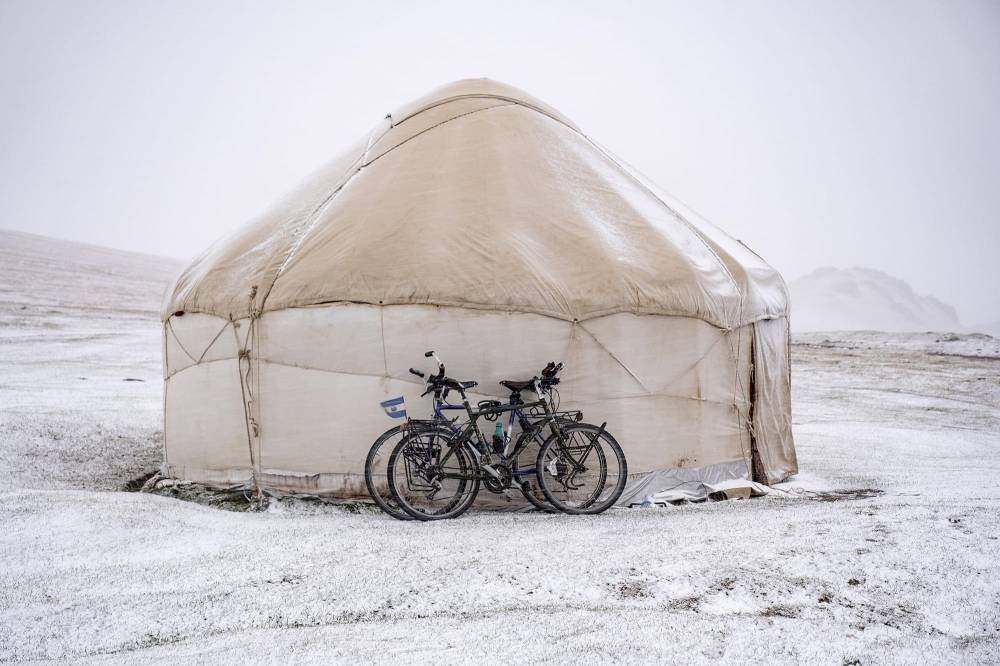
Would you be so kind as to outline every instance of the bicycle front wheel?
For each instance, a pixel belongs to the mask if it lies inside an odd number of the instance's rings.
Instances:
[[[409,433],[393,449],[387,465],[387,475],[393,497],[403,511],[413,518],[425,521],[453,518],[466,511],[474,501],[479,490],[480,480],[477,464],[466,443],[458,440],[453,433],[443,428],[426,431]]]
[[[537,478],[536,467],[538,454],[546,438],[544,429],[532,429],[522,434],[515,448],[516,454],[513,461],[513,473],[518,486],[522,494],[536,509],[548,513],[553,513],[557,511],[547,500]],[[556,421],[566,426],[576,424],[575,420],[557,417]]]
[[[549,503],[560,511],[571,514],[598,514],[609,508],[620,498],[627,480],[627,463],[620,446],[611,434],[592,424],[578,423],[570,425],[561,425],[560,432],[550,435],[542,446],[537,459],[536,472],[540,487]]]

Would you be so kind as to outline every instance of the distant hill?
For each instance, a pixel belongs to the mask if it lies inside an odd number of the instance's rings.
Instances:
[[[795,331],[827,331],[870,330],[896,332],[938,331],[959,332],[966,330],[959,322],[955,309],[933,297],[919,295],[904,281],[877,270],[856,267],[847,269],[821,268],[790,283],[791,301],[791,326]]]
[[[1000,320],[990,322],[982,322],[970,327],[975,332],[988,334],[995,338],[1000,338]]]
[[[36,311],[47,306],[64,310],[85,309],[92,314],[110,311],[127,311],[144,316],[158,314],[161,299],[170,282],[183,266],[181,261],[163,257],[135,253],[15,231],[0,230],[0,312],[16,312],[29,308]]]

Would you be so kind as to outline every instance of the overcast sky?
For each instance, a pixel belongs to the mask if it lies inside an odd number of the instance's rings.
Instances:
[[[966,325],[1000,318],[1000,1],[567,3],[221,2],[63,2],[0,0],[0,226],[156,254],[189,257],[240,226],[401,104],[451,80],[483,75],[518,86],[560,109],[586,132],[732,235],[741,239],[791,279],[824,265],[875,267],[907,280],[916,290],[955,305]]]

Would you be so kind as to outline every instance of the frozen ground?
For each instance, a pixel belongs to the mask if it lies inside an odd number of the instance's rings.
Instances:
[[[996,663],[1000,650],[1000,345],[993,338],[926,334],[813,334],[797,337],[794,353],[795,427],[802,474],[795,486],[832,492],[797,492],[755,500],[614,512],[596,517],[477,513],[442,524],[399,523],[372,512],[286,501],[261,514],[234,513],[164,497],[120,491],[126,481],[155,466],[159,449],[160,343],[155,311],[163,281],[176,266],[166,261],[115,254],[94,265],[78,259],[95,251],[0,232],[0,661],[284,663],[390,661],[452,664],[466,661],[728,663]]]
[[[180,262],[0,230],[0,492],[24,488],[62,488],[115,489],[155,463],[160,450],[162,399],[161,340],[157,322],[160,298],[173,274],[181,269]]]

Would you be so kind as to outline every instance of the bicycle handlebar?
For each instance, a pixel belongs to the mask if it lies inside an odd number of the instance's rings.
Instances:
[[[438,364],[439,369],[437,377],[439,379],[443,379],[445,376],[445,366],[442,360],[436,355],[435,351],[431,350],[424,353],[425,358],[429,358],[433,357]]]
[[[424,373],[413,368],[409,368],[410,373],[426,380],[427,390],[421,395],[427,395],[428,393],[442,391],[446,392],[450,389],[457,390],[464,395],[465,389],[473,388],[478,384],[474,382],[463,382],[446,377],[445,372],[445,365],[433,350],[424,353],[425,358],[433,357],[438,364],[438,374],[429,376]],[[563,363],[551,361],[541,370],[541,377],[534,376],[533,380],[543,390],[560,383],[560,381],[556,376],[563,367]]]
[[[446,376],[446,370],[445,365],[433,350],[425,352],[425,358],[429,358],[433,357],[438,364],[438,371],[436,375],[426,375],[422,372],[412,368],[408,369],[410,373],[425,379],[427,389],[423,392],[422,396],[433,392],[440,393],[442,399],[447,395],[448,390],[458,390],[464,397],[466,389],[474,388],[478,383],[474,381],[461,381],[452,379]]]
[[[538,381],[543,389],[553,386],[560,383],[560,379],[556,376],[564,366],[562,362],[557,363],[553,361],[550,361],[541,372],[541,378],[536,377],[535,380]]]

